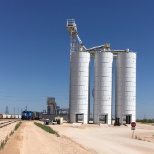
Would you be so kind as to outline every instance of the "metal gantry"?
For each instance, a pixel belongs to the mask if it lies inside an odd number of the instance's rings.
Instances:
[[[69,33],[70,37],[70,52],[89,52],[91,54],[91,58],[93,58],[95,54],[95,52],[112,52],[114,56],[114,58],[116,58],[118,53],[121,52],[130,52],[130,50],[129,49],[123,50],[111,50],[110,48],[110,44],[107,43],[103,45],[93,47],[88,49],[83,45],[82,41],[79,36],[78,34],[77,27],[76,22],[75,24],[75,19],[67,19],[67,23],[66,27]]]

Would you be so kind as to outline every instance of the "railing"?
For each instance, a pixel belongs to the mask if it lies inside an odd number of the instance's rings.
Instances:
[[[67,26],[70,26],[75,25],[75,19],[67,19]]]

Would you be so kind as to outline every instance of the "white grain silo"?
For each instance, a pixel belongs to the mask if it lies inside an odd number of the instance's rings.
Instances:
[[[69,104],[70,112],[70,122],[72,123],[77,122],[77,117],[81,115],[82,115],[83,119],[83,123],[86,124],[88,123],[89,107],[89,73],[90,57],[90,53],[84,52],[73,52],[71,53],[70,70],[70,100]]]
[[[116,116],[116,118],[120,118],[120,122],[122,125],[123,121],[123,117],[126,116],[126,123],[129,124],[136,121],[136,53],[130,52],[127,53],[125,52],[121,53],[118,53],[116,65],[116,103],[115,101],[116,108],[115,112]]]
[[[99,118],[100,116],[104,116],[105,118],[105,123],[110,124],[111,124],[111,112],[112,88],[112,70],[113,54],[110,52],[97,52],[95,53],[94,66],[94,106],[93,110],[94,108],[93,114],[94,112],[94,123],[97,124],[99,123]]]

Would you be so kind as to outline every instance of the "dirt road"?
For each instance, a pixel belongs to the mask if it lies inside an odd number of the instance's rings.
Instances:
[[[23,123],[19,129],[18,131],[19,132],[14,134],[4,149],[4,150],[1,151],[0,154],[75,154],[87,154],[94,153],[89,150],[91,149],[86,149],[81,145],[77,143],[66,137],[60,136],[62,137],[58,137],[54,135],[48,133],[43,130],[35,125],[33,124],[35,123],[31,122],[27,121],[29,122],[23,122]]]

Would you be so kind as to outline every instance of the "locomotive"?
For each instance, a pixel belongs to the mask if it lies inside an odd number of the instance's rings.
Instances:
[[[38,112],[28,111],[26,110],[22,112],[22,114],[21,119],[24,120],[39,120],[39,113]]]

